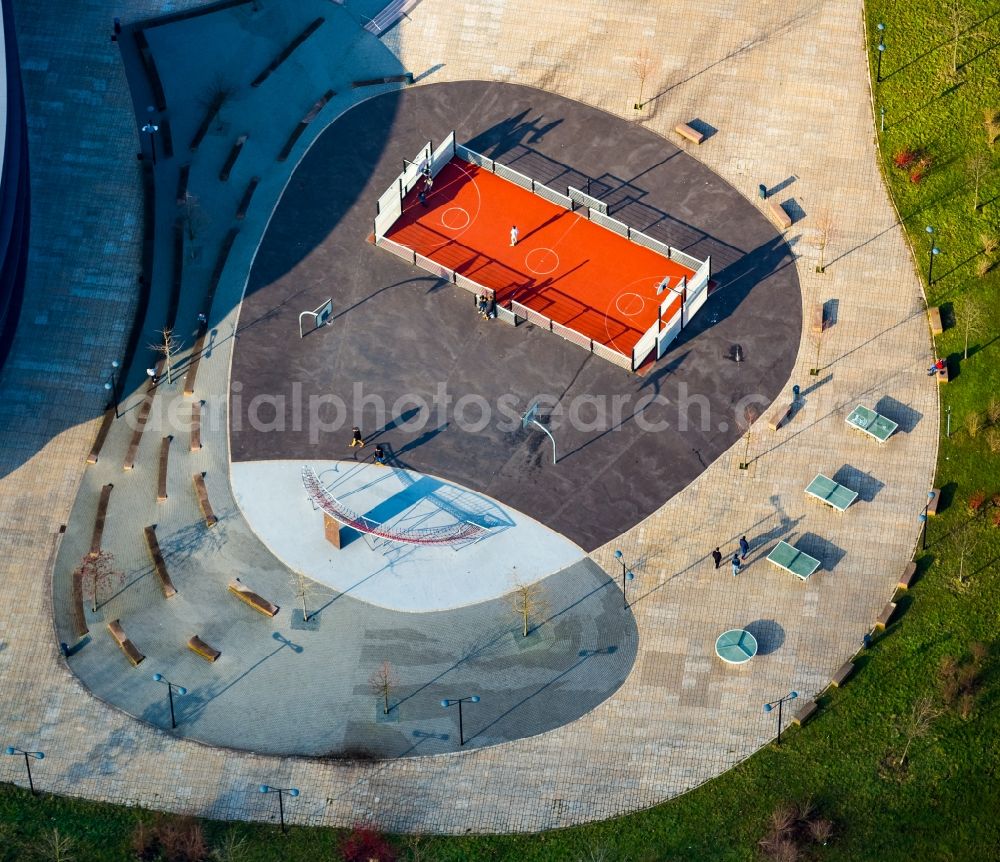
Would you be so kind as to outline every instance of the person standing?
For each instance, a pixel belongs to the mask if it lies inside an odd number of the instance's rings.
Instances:
[[[381,444],[376,444],[373,455],[373,460],[376,465],[386,467],[387,463],[385,452]]]
[[[519,233],[518,229],[516,225],[512,225],[510,232],[510,246],[513,247],[517,245]]]
[[[749,552],[750,548],[749,544],[745,535],[743,535],[739,541],[740,555],[740,559],[741,563],[746,561],[746,558]]]
[[[722,555],[719,547],[716,547],[712,553],[712,557],[714,561],[715,569],[717,569],[720,567],[722,559]]]
[[[739,555],[734,553],[731,563],[733,575],[733,577],[737,577],[740,572],[741,566]]]
[[[352,438],[349,445],[351,448],[358,447],[364,447],[365,444],[359,426],[354,426],[352,429]]]

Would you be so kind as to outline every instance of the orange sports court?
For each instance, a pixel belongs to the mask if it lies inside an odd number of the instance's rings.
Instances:
[[[677,314],[682,302],[681,288],[694,274],[694,270],[625,238],[585,217],[586,209],[578,213],[553,203],[477,165],[455,156],[437,172],[429,188],[420,179],[403,198],[401,215],[384,235],[389,239],[493,291],[497,305],[509,308],[512,301],[615,351],[628,355],[660,317],[663,326]],[[657,294],[666,277],[672,290]],[[511,244],[511,228],[517,226],[517,244]]]

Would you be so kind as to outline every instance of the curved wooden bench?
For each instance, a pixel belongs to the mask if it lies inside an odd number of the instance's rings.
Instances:
[[[198,635],[193,635],[187,642],[188,648],[201,657],[210,662],[215,662],[221,654],[220,650],[215,649],[202,640]]]
[[[847,661],[841,666],[833,677],[830,683],[832,687],[839,687],[844,683],[854,670],[854,665],[851,661]]]
[[[107,511],[113,484],[109,483],[102,487],[98,505],[90,550],[90,555],[95,556],[100,553]]]
[[[123,464],[123,470],[131,471],[134,467],[145,426],[151,411],[155,389],[150,381],[148,385],[148,390],[139,408],[134,429]],[[157,376],[161,373],[162,366],[162,361],[156,365]]]
[[[811,328],[814,333],[823,333],[825,326],[825,303],[817,301],[813,303],[811,311]]]
[[[159,545],[154,526],[146,526],[144,530],[145,539],[154,565],[154,569],[160,582],[165,598],[172,598],[177,592],[170,578]]]
[[[168,469],[169,449],[172,436],[169,435],[162,438],[160,451],[158,473],[158,478],[157,501],[161,502],[167,499],[167,477]]]
[[[93,445],[87,459],[87,464],[96,464],[99,458],[99,455],[110,430],[111,425],[115,417],[115,409],[110,405],[106,410]]]
[[[257,88],[310,36],[326,21],[322,16],[312,22],[259,74],[251,83],[251,87]]]
[[[917,569],[916,563],[912,561],[906,565],[898,583],[896,588],[903,590],[908,589],[916,575]]]
[[[213,511],[209,500],[203,474],[197,473],[193,475],[193,480],[200,507],[207,527],[211,528],[216,524],[218,520]]]
[[[201,402],[197,402],[192,405],[192,411],[190,431],[190,452],[200,451],[202,447],[201,436]]]
[[[146,658],[131,641],[126,635],[118,619],[107,623],[108,630],[116,642],[133,666],[137,666]]]
[[[768,416],[766,421],[769,428],[774,431],[778,430],[790,416],[793,404],[778,405]]]
[[[794,715],[791,723],[800,726],[810,719],[818,710],[818,706],[815,701],[811,700],[804,704]]]
[[[933,335],[938,335],[943,333],[943,327],[941,313],[939,307],[928,307],[928,315],[930,327]]]
[[[276,605],[268,601],[246,587],[237,578],[228,584],[228,590],[241,600],[254,609],[268,617],[274,617],[280,608]]]

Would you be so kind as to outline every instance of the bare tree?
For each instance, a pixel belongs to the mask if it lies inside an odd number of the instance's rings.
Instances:
[[[57,828],[53,828],[44,832],[39,838],[39,842],[37,846],[37,856],[44,862],[76,862],[75,849],[75,843],[72,837],[63,833]]]
[[[517,581],[510,599],[511,608],[522,619],[522,637],[527,637],[530,631],[530,624],[532,619],[542,616],[546,609],[547,605],[541,593],[541,586],[537,583],[528,584]]]
[[[381,665],[375,670],[369,678],[369,683],[372,688],[384,701],[383,714],[388,714],[390,710],[389,702],[390,692],[399,685],[399,680],[391,664],[387,661],[383,661]]]
[[[817,244],[819,251],[819,263],[816,268],[816,272],[821,273],[825,272],[825,251],[834,233],[834,223],[832,214],[829,209],[823,208],[817,213],[815,224],[817,239]]]
[[[744,429],[745,449],[743,461],[739,464],[741,470],[749,468],[749,459],[748,459],[753,423],[760,417],[760,411],[756,405],[749,404],[744,407],[741,423]]]
[[[307,607],[309,593],[310,583],[309,579],[299,572],[292,572],[293,586],[296,596],[301,602],[303,618],[303,622],[307,622],[311,619]]]
[[[901,730],[906,741],[901,752],[897,765],[901,767],[905,764],[910,748],[915,741],[927,735],[930,731],[933,721],[940,715],[941,711],[930,696],[924,696],[916,702],[910,714],[905,720]]]
[[[180,217],[186,231],[189,241],[193,242],[198,232],[209,223],[209,219],[197,197],[186,192],[183,200],[179,207]]]
[[[643,48],[632,61],[632,70],[639,83],[639,97],[633,108],[637,110],[642,110],[645,106],[643,98],[646,81],[656,69],[656,62],[651,56],[648,48]]]
[[[948,20],[949,36],[952,50],[950,71],[953,77],[959,73],[959,52],[961,43],[971,35],[970,30],[971,17],[962,0],[948,0],[943,7]]]
[[[981,151],[976,151],[967,158],[966,167],[968,175],[973,187],[973,212],[977,212],[980,207],[980,191],[982,180],[988,172],[991,166],[991,161],[988,155]]]
[[[998,240],[996,236],[989,233],[985,232],[980,234],[979,239],[983,254],[990,258],[995,253],[998,247]]]
[[[962,303],[959,313],[963,334],[964,342],[963,359],[967,360],[969,355],[969,347],[970,337],[980,336],[985,331],[989,321],[982,307],[972,297],[967,297]]]
[[[949,541],[950,553],[953,563],[957,565],[957,572],[953,580],[954,587],[961,591],[969,585],[969,576],[967,572],[968,562],[984,538],[978,513],[970,514],[969,519],[952,534]]]
[[[124,573],[115,570],[113,554],[105,549],[85,555],[74,574],[79,580],[82,593],[82,598],[90,600],[93,612],[97,611],[100,604],[100,598],[102,594],[106,595],[112,590],[120,586],[124,580]]]
[[[172,383],[172,367],[173,359],[183,346],[183,342],[174,336],[172,328],[165,328],[159,331],[163,340],[159,342],[148,345],[152,350],[163,356],[168,383]]]
[[[221,125],[221,111],[224,106],[232,97],[237,90],[222,72],[216,74],[204,91],[199,101],[209,116],[218,119]]]

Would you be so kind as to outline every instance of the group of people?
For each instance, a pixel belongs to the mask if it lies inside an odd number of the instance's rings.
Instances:
[[[387,456],[381,443],[375,445],[373,455],[373,461],[375,465],[380,466],[387,467],[388,463]],[[348,446],[352,449],[356,447],[361,448],[365,447],[365,441],[360,429],[357,425],[352,428],[352,438]]]
[[[732,555],[731,564],[733,577],[737,577],[740,573],[748,555],[750,548],[747,538],[744,534],[739,541],[739,550]],[[723,559],[723,555],[719,547],[716,547],[711,554],[714,561],[716,569],[720,568]]]

